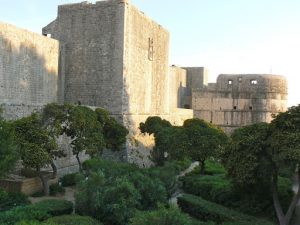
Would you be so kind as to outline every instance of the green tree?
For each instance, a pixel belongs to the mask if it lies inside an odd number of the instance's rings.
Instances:
[[[103,109],[99,108],[98,107],[95,111],[97,115],[97,119],[103,127],[103,132],[105,143],[106,148],[115,151],[120,149],[126,141],[126,137],[128,133],[128,130],[114,118],[109,115],[109,112]]]
[[[1,116],[1,107],[0,110],[0,177],[2,177],[8,173],[13,169],[14,169],[16,161],[19,159],[19,147],[15,139],[14,134],[14,130],[12,126],[9,122],[3,120]]]
[[[192,160],[199,161],[200,167],[200,173],[204,175],[205,166],[205,162],[208,158],[212,157],[217,156],[220,151],[224,148],[228,140],[228,139],[224,131],[217,127],[200,119],[195,118],[193,119],[189,119],[184,122],[183,126],[186,138],[187,138],[186,142],[186,146],[188,154]]]
[[[44,190],[45,195],[49,195],[49,190],[48,181],[49,177],[42,173],[41,169],[46,166],[53,164],[53,161],[57,155],[64,154],[58,148],[55,137],[48,132],[48,130],[43,127],[41,120],[40,115],[34,113],[27,117],[14,121],[14,126],[17,139],[20,146],[20,153],[23,165],[26,167],[34,168],[42,182]]]
[[[300,106],[290,108],[287,112],[281,113],[275,117],[271,124],[261,123],[248,126],[238,129],[232,134],[230,143],[224,152],[223,157],[224,166],[228,169],[228,173],[238,185],[243,186],[252,187],[252,190],[271,191],[275,210],[280,225],[289,225],[295,209],[296,205],[300,198],[300,189],[298,186],[298,191],[294,196],[285,214],[281,205],[278,193],[278,178],[282,171],[291,169],[296,170],[298,179],[300,179],[300,172],[299,168],[300,162]]]
[[[140,123],[139,129],[140,129],[142,133],[147,133],[151,135],[152,134],[156,135],[161,129],[168,127],[172,127],[171,123],[169,121],[162,119],[161,118],[157,116],[152,116],[154,117],[148,117],[145,122],[146,123]]]

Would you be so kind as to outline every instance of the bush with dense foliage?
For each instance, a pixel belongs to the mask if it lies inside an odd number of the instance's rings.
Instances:
[[[1,107],[0,110],[0,178],[2,178],[7,174],[13,169],[14,169],[16,161],[19,159],[19,147],[17,142],[15,138],[14,130],[11,124],[11,123],[4,121],[1,117]]]
[[[64,215],[62,216],[52,217],[45,221],[47,223],[54,223],[58,225],[103,225],[100,222],[92,218],[87,216],[71,215]]]
[[[0,188],[0,211],[5,211],[10,209],[14,207],[27,205],[31,203],[30,202],[28,199],[28,195],[27,197],[25,194],[18,192],[7,192]]]
[[[161,207],[160,208],[154,211],[141,211],[137,212],[135,216],[130,220],[130,225],[214,225],[214,223],[212,222],[204,222],[196,221],[186,214],[182,213],[179,209],[174,207],[169,208],[165,208]]]
[[[164,167],[158,168],[141,169],[133,165],[126,163],[119,163],[96,159],[94,158],[83,163],[83,168],[87,177],[83,176],[81,180],[78,184],[78,191],[76,195],[76,212],[82,215],[87,215],[92,216],[110,224],[126,224],[129,220],[134,215],[136,210],[152,210],[157,208],[158,204],[168,205],[168,197],[172,194],[176,187],[176,177],[182,168],[187,167],[187,162],[181,163],[176,162],[172,163],[166,163]]]
[[[57,216],[61,215],[70,214],[73,212],[73,203],[69,201],[65,200],[57,200],[52,199],[48,200],[44,200],[33,205],[34,208],[38,208],[43,209],[49,214],[53,216]]]
[[[18,222],[22,221],[43,221],[53,216],[57,216],[72,213],[73,209],[73,203],[65,200],[45,200],[38,203],[31,205],[20,207],[16,207],[10,210],[0,213],[0,224],[3,225],[14,225]]]
[[[55,184],[50,185],[49,190],[50,195],[53,196],[57,195],[58,194],[64,194],[65,192],[65,188],[60,185],[59,183],[55,183]]]
[[[213,221],[219,224],[226,222],[236,222],[236,224],[268,225],[272,225],[272,223],[267,221],[258,219],[254,217],[246,215],[230,209],[218,204],[210,202],[199,197],[192,195],[188,195],[186,194],[178,198],[178,203],[180,207],[183,211],[200,220],[205,221]]]
[[[72,174],[67,174],[63,176],[60,180],[61,184],[63,187],[67,187],[76,185],[76,182],[77,178],[76,178],[78,175],[78,173],[70,173]]]
[[[207,168],[213,168],[215,174],[211,173],[213,175],[204,175],[200,176],[198,173],[199,168],[195,168],[196,171],[193,171],[185,176],[181,178],[183,185],[183,190],[187,193],[199,196],[207,200],[221,204],[227,207],[230,207],[242,212],[253,215],[266,216],[270,218],[274,216],[273,209],[271,191],[267,192],[263,191],[260,193],[251,191],[251,189],[245,191],[245,189],[241,189],[234,184],[231,179],[225,176],[225,174],[219,173],[223,170],[221,169],[216,170],[216,168],[223,168],[215,163],[209,162],[210,166]],[[279,191],[279,197],[282,203],[284,208],[287,209],[290,199],[293,195],[291,188],[292,184],[290,180],[286,178],[279,177],[279,181],[278,185]]]

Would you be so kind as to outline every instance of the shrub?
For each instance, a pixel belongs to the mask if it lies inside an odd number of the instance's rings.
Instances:
[[[7,192],[0,188],[0,211],[5,211],[17,206],[22,206],[30,204],[30,202],[25,194],[17,192]]]
[[[179,174],[181,170],[180,171],[180,166],[175,163],[177,162],[166,162],[164,166],[160,167],[155,167],[145,170],[145,174],[151,177],[152,178],[158,178],[164,185],[167,191],[168,197],[170,197],[177,189],[177,177]]]
[[[76,182],[78,173],[74,173],[70,174],[67,174],[63,176],[60,180],[61,183],[63,187],[67,187],[76,185]]]
[[[237,201],[238,200],[238,196],[237,195],[234,191],[232,183],[224,176],[226,175],[217,175],[213,176],[207,175],[202,176],[199,175],[195,176],[189,176],[181,178],[183,182],[183,190],[188,193],[199,196],[203,197],[205,199],[222,204],[229,204],[233,201]]]
[[[65,188],[61,186],[57,183],[50,185],[49,190],[51,196],[55,196],[56,194],[61,193],[61,194],[65,193]]]
[[[131,182],[141,195],[141,199],[140,203],[143,210],[147,210],[156,208],[158,203],[162,204],[167,205],[168,201],[166,188],[165,187],[163,183],[157,178],[151,178],[147,176],[146,176],[140,172],[136,172],[126,176],[130,182]]]
[[[92,218],[87,216],[71,215],[64,215],[62,216],[52,217],[45,222],[50,223],[54,223],[58,225],[103,225],[100,222]]]
[[[37,207],[34,207],[33,205],[29,205],[31,206],[17,207],[12,209],[8,211],[0,213],[0,224],[3,225],[14,225],[18,222],[24,220],[28,221],[33,220],[43,221],[51,216],[45,209]]]
[[[205,200],[199,197],[192,195],[185,195],[178,198],[178,203],[180,207],[183,211],[200,220],[207,221],[213,221],[219,224],[225,222],[240,222],[240,224],[247,222],[258,225],[271,225],[272,223],[267,221],[261,220],[255,218],[238,212],[227,208],[223,206]]]
[[[213,223],[207,223],[193,220],[191,217],[181,212],[178,208],[172,207],[168,209],[166,208],[159,208],[158,210],[152,211],[148,211],[138,212],[131,220],[130,225],[161,225],[209,225],[213,225]]]
[[[85,215],[92,216],[98,219],[100,219],[109,224],[120,225],[127,224],[130,218],[134,215],[136,208],[141,208],[140,201],[141,203],[141,195],[131,182],[130,183],[126,177],[109,180],[105,180],[103,173],[92,173],[87,180],[83,180],[79,185],[79,191],[76,195],[76,212],[81,215]]]
[[[39,208],[44,210],[49,214],[53,216],[57,216],[67,214],[71,214],[73,211],[73,203],[69,201],[65,200],[57,200],[51,199],[49,200],[44,200],[33,205],[35,209],[36,208]]]

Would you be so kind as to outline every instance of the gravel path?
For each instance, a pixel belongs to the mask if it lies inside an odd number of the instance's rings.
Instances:
[[[185,192],[179,188],[177,188],[177,189],[174,194],[173,194],[169,200],[169,203],[173,204],[177,206],[177,198],[181,196]],[[194,170],[195,167],[199,165],[199,162],[194,162],[189,166],[190,167],[180,173],[177,177],[177,179],[181,177],[186,175],[188,173]]]

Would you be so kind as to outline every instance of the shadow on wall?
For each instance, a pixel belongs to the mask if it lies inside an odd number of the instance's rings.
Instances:
[[[45,104],[57,101],[57,85],[58,70],[57,66],[58,62],[58,44],[51,40],[49,41],[50,45],[47,46],[48,41],[43,37],[39,40],[38,35],[28,32],[30,37],[32,36],[32,40],[22,40],[22,36],[14,35],[10,40],[6,37],[10,35],[9,31],[4,37],[0,31],[0,104],[4,109],[4,117],[7,119],[16,119],[28,115],[35,110],[40,110]]]

